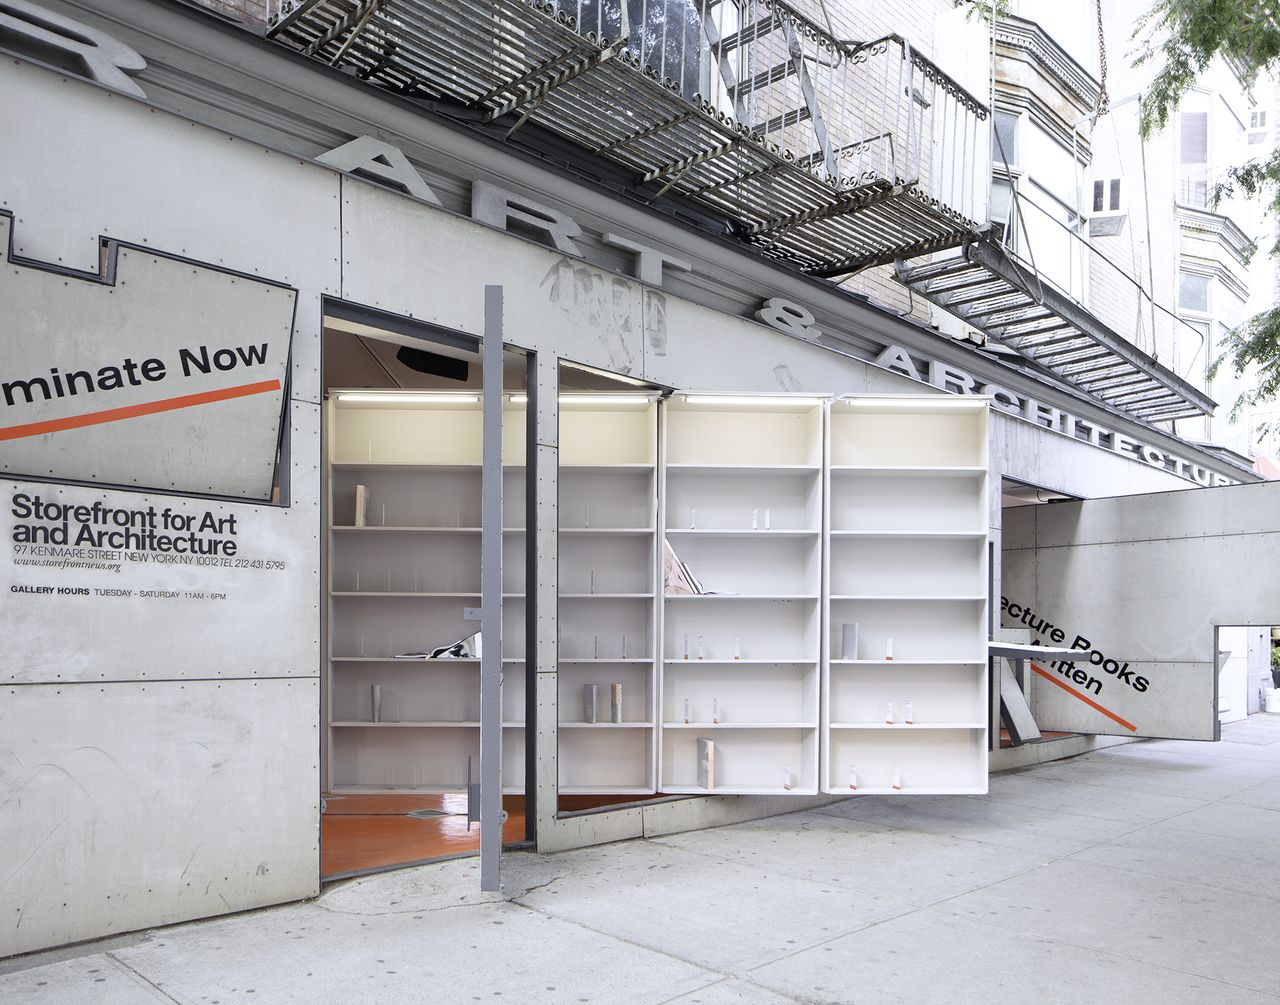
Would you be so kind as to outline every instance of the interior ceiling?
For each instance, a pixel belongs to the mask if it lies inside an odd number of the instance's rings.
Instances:
[[[481,388],[480,352],[344,321],[326,323],[324,343],[324,381],[326,389],[399,388],[414,390],[456,390]],[[457,380],[420,372],[397,360],[397,352],[404,346],[470,363],[466,380]],[[636,384],[626,379],[611,379],[606,374],[562,366],[560,375],[562,391],[636,391]],[[520,353],[507,351],[504,364],[504,388],[511,390],[525,390],[525,359]]]
[[[1036,505],[1075,499],[1076,497],[1034,486],[1008,478],[1001,478],[1002,508]]]

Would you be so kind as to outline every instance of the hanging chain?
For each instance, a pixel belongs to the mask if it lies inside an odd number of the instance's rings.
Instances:
[[[1102,0],[1096,0],[1098,40],[1100,73],[1100,85],[1098,101],[1098,109],[1100,113],[1106,111],[1109,103],[1109,98],[1107,90],[1107,74],[1108,74],[1106,45],[1103,25]]]

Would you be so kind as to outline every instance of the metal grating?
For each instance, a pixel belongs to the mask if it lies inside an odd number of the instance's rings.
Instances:
[[[865,43],[838,40],[779,0],[303,0],[273,18],[267,34],[314,57],[400,94],[453,99],[479,111],[487,121],[513,115],[513,129],[531,120],[628,169],[657,196],[673,191],[730,220],[738,234],[770,256],[822,275],[838,275],[958,246],[987,218],[987,109],[896,35]]]
[[[1033,276],[1000,246],[986,239],[965,243],[960,253],[915,266],[899,260],[894,268],[898,279],[918,294],[1106,404],[1152,423],[1213,413],[1214,401],[1102,323],[1072,298]]]

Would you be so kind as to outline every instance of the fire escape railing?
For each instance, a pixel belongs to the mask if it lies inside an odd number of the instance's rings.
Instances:
[[[986,107],[895,34],[865,43],[837,39],[781,0],[299,0],[274,15],[267,34],[314,57],[400,94],[461,102],[489,121],[510,121],[512,131],[530,120],[633,172],[636,186],[650,198],[675,193],[727,219],[734,231],[769,255],[821,276],[836,276],[961,245],[987,221],[989,136]]]

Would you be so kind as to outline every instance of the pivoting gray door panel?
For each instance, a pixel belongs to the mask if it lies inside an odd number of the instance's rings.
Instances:
[[[1214,626],[1280,624],[1280,483],[1273,482],[1006,509],[1002,615],[1004,626],[1031,628],[1033,640],[1080,649],[1080,658],[1072,663],[1037,663],[1030,675],[1031,705],[1040,729],[1134,736],[1215,740],[1217,727]]]

